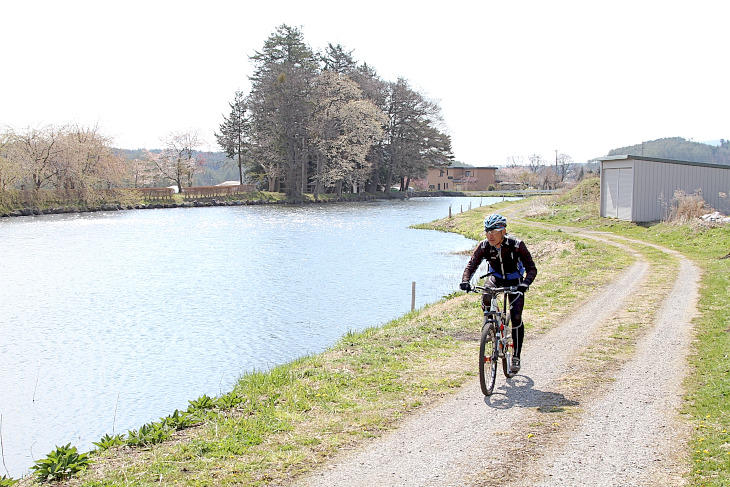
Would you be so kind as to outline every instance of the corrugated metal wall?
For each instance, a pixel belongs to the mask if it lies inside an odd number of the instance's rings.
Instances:
[[[634,156],[618,156],[610,159],[602,160],[601,180],[601,216],[614,217],[621,219],[639,222],[657,221],[668,217],[676,190],[681,190],[690,195],[700,191],[705,202],[710,206],[726,215],[730,214],[730,167],[659,159],[645,158]]]
[[[634,182],[635,190],[633,220],[639,222],[662,220],[667,217],[670,210],[675,191],[681,190],[688,194],[693,194],[700,191],[704,200],[711,206],[726,215],[730,210],[730,199],[721,197],[719,193],[730,194],[730,166],[723,168],[710,167],[695,165],[639,160],[635,160]]]

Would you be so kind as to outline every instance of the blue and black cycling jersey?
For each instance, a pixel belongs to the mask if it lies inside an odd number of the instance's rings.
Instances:
[[[537,269],[530,252],[524,243],[519,238],[506,234],[499,249],[490,245],[487,239],[480,242],[475,249],[470,260],[463,273],[462,281],[469,281],[483,260],[489,265],[489,273],[501,280],[523,282],[528,285],[533,282],[537,274]]]

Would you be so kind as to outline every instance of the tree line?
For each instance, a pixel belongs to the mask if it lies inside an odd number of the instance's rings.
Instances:
[[[592,165],[580,164],[575,163],[569,155],[556,152],[555,159],[551,161],[538,154],[531,155],[526,158],[519,156],[508,156],[505,166],[498,169],[495,177],[501,182],[518,183],[524,187],[529,187],[541,189],[553,189],[564,187],[568,182],[579,181],[588,176],[597,175]]]
[[[123,188],[136,188],[174,184],[180,190],[185,186],[193,186],[193,176],[200,171],[205,160],[195,150],[201,143],[199,134],[195,131],[174,132],[163,138],[164,150],[142,150],[141,157],[127,158],[123,151],[112,148],[111,140],[96,127],[88,127],[76,125],[32,127],[22,130],[0,130],[0,195],[5,201],[10,192],[22,192],[24,200],[31,201],[43,200],[38,190],[51,190],[60,198],[90,204],[102,202],[119,195],[114,191]]]
[[[263,48],[250,57],[256,69],[250,79],[252,87],[250,93],[237,92],[216,136],[219,144],[230,158],[236,161],[242,183],[245,174],[263,184],[271,191],[283,191],[294,197],[304,193],[377,191],[389,189],[392,184],[399,183],[402,188],[407,187],[411,179],[424,177],[429,166],[447,164],[453,159],[450,136],[445,133],[439,105],[411,87],[403,77],[393,82],[382,80],[373,68],[354,59],[352,52],[339,45],[329,44],[323,53],[316,53],[305,43],[300,29],[282,25],[265,42]]]
[[[91,200],[98,191],[122,186],[127,172],[123,158],[114,153],[110,145],[110,140],[99,131],[98,127],[84,127],[75,125],[37,127],[21,131],[7,130],[0,132],[0,193],[14,189],[27,190],[53,189],[73,191]]]
[[[447,164],[453,159],[450,136],[446,134],[439,104],[413,89],[403,77],[393,82],[382,80],[373,68],[354,59],[352,52],[339,45],[329,44],[323,53],[314,52],[304,41],[302,31],[282,24],[265,42],[262,49],[249,56],[255,67],[249,94],[237,92],[215,136],[221,148],[236,167],[240,182],[258,182],[262,188],[296,197],[303,193],[384,191],[396,184],[407,188],[411,179],[424,177],[429,166]],[[203,140],[197,131],[173,132],[163,139],[163,150],[143,150],[139,157],[130,159],[112,148],[110,140],[96,127],[66,125],[0,131],[0,191],[46,189],[72,191],[82,200],[94,200],[101,192],[119,188],[175,185],[180,189],[193,184],[195,176],[204,172],[205,158],[198,152]]]
[[[715,146],[685,139],[681,137],[669,137],[643,142],[639,144],[619,148],[611,150],[607,155],[631,155],[688,161],[730,165],[730,140],[720,139],[719,145]]]

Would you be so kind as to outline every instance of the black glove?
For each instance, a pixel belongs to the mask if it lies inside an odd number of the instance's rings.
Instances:
[[[529,285],[525,283],[519,283],[517,287],[517,291],[522,293],[526,293],[528,291],[529,287]]]
[[[469,281],[465,281],[460,283],[460,289],[467,292],[471,291],[472,288],[470,283]]]

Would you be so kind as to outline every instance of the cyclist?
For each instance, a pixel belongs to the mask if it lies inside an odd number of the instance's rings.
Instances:
[[[470,280],[483,260],[487,260],[490,275],[486,286],[496,287],[517,286],[522,295],[512,296],[511,319],[513,330],[514,354],[510,368],[513,373],[520,371],[520,356],[524,335],[524,327],[522,321],[522,313],[524,305],[524,294],[537,276],[537,269],[530,252],[524,242],[515,236],[506,234],[507,219],[499,214],[491,214],[485,218],[484,223],[486,238],[477,245],[464,271],[460,288],[466,291],[471,290]],[[488,309],[492,296],[484,293],[482,300],[482,309]]]

